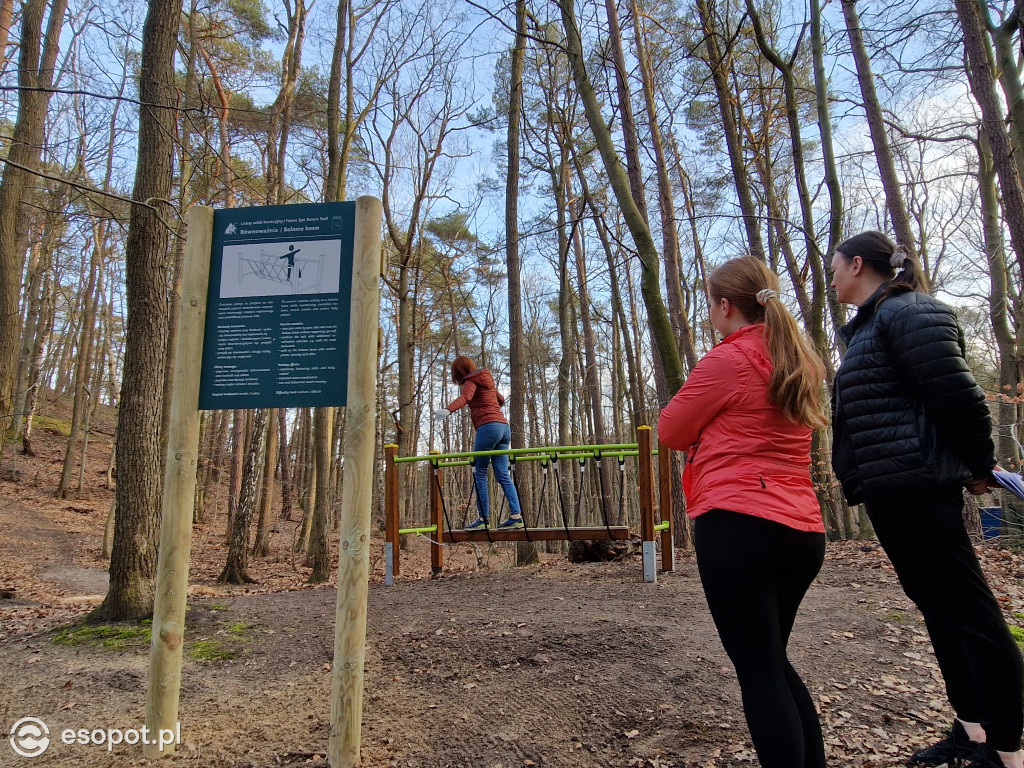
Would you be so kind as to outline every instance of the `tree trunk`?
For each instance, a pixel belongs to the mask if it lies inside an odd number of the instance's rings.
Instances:
[[[632,17],[634,22],[636,55],[638,60],[649,127],[651,144],[654,152],[661,226],[666,290],[669,314],[677,333],[677,342],[684,356],[689,370],[696,366],[697,356],[693,341],[693,335],[686,312],[680,273],[679,239],[675,215],[675,208],[666,155],[654,99],[654,81],[648,54],[643,20],[647,17],[641,13],[636,0],[632,0]]]
[[[269,409],[257,409],[255,413],[253,423],[253,434],[246,452],[243,473],[244,480],[236,513],[225,567],[217,579],[218,583],[236,584],[257,583],[247,572],[249,533],[258,502],[260,478],[260,473],[264,460],[264,449]]]
[[[749,184],[749,178],[743,156],[743,151],[736,116],[733,110],[733,97],[729,82],[728,52],[720,48],[718,25],[706,0],[697,0],[696,7],[703,29],[704,41],[720,110],[722,124],[739,204],[751,254],[765,260],[766,256],[761,234],[761,226]]]
[[[995,68],[998,73],[1009,114],[1008,128],[1018,169],[1018,175],[1024,178],[1024,93],[1017,65],[1014,47],[1014,38],[1020,28],[1020,7],[1014,7],[1000,25],[992,24],[987,3],[978,2],[982,22],[989,30],[995,49]]]
[[[826,275],[830,266],[828,262],[842,238],[843,199],[833,145],[831,120],[828,103],[828,82],[824,65],[824,41],[821,25],[820,5],[819,0],[810,0],[811,43],[818,129],[821,140],[824,182],[829,194],[829,233],[827,246],[822,253],[823,265]],[[846,312],[844,305],[839,302],[834,291],[828,291],[828,299],[833,328],[837,329],[846,324]]]
[[[610,130],[600,111],[600,105],[587,71],[572,0],[558,0],[566,37],[566,52],[577,88],[584,105],[585,113],[601,155],[607,175],[632,236],[643,267],[641,286],[652,335],[664,372],[667,387],[673,394],[681,387],[684,379],[682,365],[671,324],[661,293],[660,276],[660,259],[647,223],[631,195],[627,177],[614,145]]]
[[[553,164],[549,169],[556,209],[558,305],[559,350],[558,354],[557,405],[557,445],[570,445],[570,385],[573,351],[570,335],[572,324],[570,317],[571,290],[569,283],[568,258],[569,246],[566,201],[571,192],[567,187],[567,177],[566,159],[563,153],[558,166]],[[559,481],[558,488],[560,509],[563,515],[568,515],[574,504],[573,489],[568,472],[562,471],[557,474]],[[558,142],[563,145],[565,138],[559,135]]]
[[[291,453],[287,435],[286,408],[277,410],[278,418],[281,488],[281,497],[282,503],[280,515],[281,520],[290,520],[292,512],[293,480],[293,473],[291,463]]]
[[[230,544],[234,528],[234,523],[241,495],[245,450],[245,433],[246,411],[236,408],[232,413],[232,450],[230,460],[229,486],[227,507],[228,511],[225,532],[225,544]]]
[[[870,62],[864,42],[855,0],[842,0],[842,7],[857,73],[869,130],[884,192],[887,210],[894,229],[897,242],[906,246],[913,253],[916,249],[916,242],[892,156],[881,107],[875,88]]]
[[[1024,272],[1024,193],[1004,120],[1005,116],[997,94],[995,77],[987,56],[983,30],[976,0],[955,0],[955,5],[964,37],[963,43],[967,61],[967,74],[971,89],[981,111],[982,123],[991,148],[992,162],[998,177],[1002,200],[1003,220],[1010,233],[1011,244],[1019,266]]]
[[[62,471],[55,494],[55,498],[62,499],[67,497],[75,462],[76,449],[80,438],[86,405],[87,381],[91,375],[90,366],[92,359],[93,336],[96,324],[97,285],[102,267],[103,245],[105,238],[105,223],[94,219],[93,236],[93,247],[91,255],[88,278],[80,295],[83,306],[82,322],[74,378],[74,391],[70,432],[66,445]]]
[[[21,246],[27,217],[22,210],[22,201],[30,192],[33,173],[39,166],[44,137],[46,115],[54,79],[54,70],[68,0],[52,0],[44,42],[43,22],[48,0],[27,0],[22,7],[18,78],[19,92],[17,117],[7,151],[7,158],[0,183],[0,418],[8,418],[12,412],[14,378],[16,374],[21,336],[20,300],[24,253]]]
[[[602,391],[600,383],[596,344],[591,314],[591,308],[587,278],[587,268],[579,228],[576,228],[573,239],[579,295],[581,322],[583,334],[584,370],[583,379],[590,403],[593,423],[592,440],[594,444],[604,444],[608,442],[604,424]],[[598,460],[600,493],[600,502],[604,520],[612,520],[614,515],[611,472],[614,459],[607,458]],[[583,218],[585,202],[581,200],[577,213],[578,218]]]
[[[278,432],[277,417],[278,409],[269,409],[267,428],[266,446],[260,497],[257,531],[252,553],[255,557],[267,557],[269,553],[270,523],[271,509],[274,497],[274,486],[275,472],[278,461]]]
[[[998,375],[999,391],[997,397],[997,457],[1000,465],[1010,471],[1019,472],[1021,467],[1020,445],[1015,436],[1020,416],[1019,396],[1022,379],[1021,361],[1023,357],[1019,336],[1015,337],[1014,328],[1020,328],[1021,299],[1018,293],[1010,290],[1010,274],[1007,267],[994,164],[987,135],[983,128],[978,141],[979,163],[978,179],[990,280],[989,309],[991,323],[998,350]],[[1008,511],[1005,522],[1017,526],[1024,520],[1024,502],[1009,494],[1004,494]],[[1016,317],[1011,320],[1009,306],[1012,306]]]
[[[608,21],[608,42],[614,67],[616,88],[627,176],[632,197],[645,223],[649,224],[636,124],[629,85],[621,32],[616,4],[616,0],[605,0],[606,17]]]
[[[128,314],[123,375],[115,447],[118,463],[115,522],[108,594],[94,615],[107,621],[143,618],[152,613],[163,474],[160,431],[162,419],[164,358],[167,332],[167,294],[168,222],[174,214],[169,203],[173,168],[174,106],[178,98],[174,86],[174,58],[181,4],[172,0],[151,0],[143,32],[140,74],[140,121],[137,168],[132,205],[125,253]]]
[[[516,32],[510,63],[510,89],[506,138],[507,158],[507,171],[505,195],[505,248],[509,329],[509,360],[510,390],[508,402],[512,449],[526,447],[525,422],[525,403],[528,391],[526,387],[523,335],[521,272],[519,244],[518,210],[521,158],[520,154],[523,90],[523,75],[526,44],[526,0],[515,0]],[[516,565],[525,565],[538,562],[537,548],[533,542],[523,541],[516,545]],[[524,513],[531,494],[530,482],[517,473],[518,489]]]
[[[328,169],[324,190],[325,200],[343,200],[345,192],[345,155],[340,138],[341,131],[350,129],[347,124],[342,125],[341,112],[342,67],[346,60],[349,15],[351,6],[349,0],[338,0],[336,23],[336,33],[328,84],[327,121]]]
[[[307,583],[322,583],[328,580],[330,573],[330,556],[328,538],[331,497],[330,468],[330,437],[332,433],[331,414],[332,409],[325,407],[314,408],[313,440],[314,446],[314,470],[316,478],[316,489],[308,550],[308,559],[313,568]]]

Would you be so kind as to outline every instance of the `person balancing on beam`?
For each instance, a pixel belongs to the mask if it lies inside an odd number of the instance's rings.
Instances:
[[[451,363],[452,382],[461,387],[461,395],[444,408],[434,411],[434,420],[439,422],[468,405],[475,430],[473,452],[508,450],[511,443],[510,427],[500,409],[506,400],[495,386],[493,378],[488,369],[478,369],[468,356],[459,356]],[[498,525],[499,530],[524,527],[518,493],[509,473],[509,459],[507,454],[494,456],[476,456],[474,473],[478,516],[466,529],[488,528],[489,522],[489,499],[487,473],[489,464],[493,464],[495,478],[502,487],[509,504],[510,516]]]

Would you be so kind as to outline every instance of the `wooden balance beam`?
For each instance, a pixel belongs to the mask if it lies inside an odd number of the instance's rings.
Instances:
[[[640,536],[642,546],[644,582],[656,582],[655,540],[660,537],[662,552],[662,570],[674,571],[674,554],[671,515],[671,486],[669,466],[670,451],[663,443],[659,447],[659,468],[657,482],[653,471],[651,429],[644,425],[637,430],[638,441],[635,445],[526,449],[507,452],[511,454],[530,452],[558,458],[570,458],[573,454],[560,452],[579,451],[594,459],[593,453],[605,448],[606,455],[615,455],[608,450],[633,449],[639,461]],[[519,541],[627,540],[632,537],[626,526],[569,527],[544,528],[445,530],[440,485],[436,478],[430,489],[431,526],[406,531],[428,535],[431,540],[431,567],[433,575],[441,574],[444,562],[444,544],[465,542],[484,543]],[[385,583],[391,587],[400,571],[399,539],[400,535],[396,445],[385,445]],[[467,457],[474,454],[449,454],[397,459],[401,462],[433,461],[435,474],[440,470],[439,459]],[[660,505],[655,505],[655,486],[660,490]],[[655,520],[656,511],[660,511],[661,523]]]
[[[457,543],[466,542],[546,541],[585,540],[628,540],[630,536],[629,528],[624,526],[613,526],[609,529],[605,527],[569,527],[568,531],[564,528],[547,528],[481,529],[444,531],[444,540]]]

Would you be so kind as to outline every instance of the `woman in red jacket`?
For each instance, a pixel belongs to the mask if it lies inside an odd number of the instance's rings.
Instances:
[[[472,421],[476,431],[473,448],[474,452],[509,449],[511,441],[510,426],[500,409],[506,400],[496,388],[489,369],[478,369],[468,356],[458,356],[453,362],[451,368],[452,381],[461,387],[460,396],[443,408],[434,412],[434,420],[441,420],[465,406],[469,407]],[[488,466],[492,465],[496,479],[503,489],[509,504],[509,516],[496,527],[503,529],[520,528],[524,526],[517,490],[509,472],[509,455],[475,456],[474,463],[474,478],[477,498],[478,518],[468,525],[467,529],[485,528],[489,526]]]
[[[824,367],[779,297],[779,278],[756,258],[744,257],[727,261],[707,278],[711,321],[723,338],[691,371],[685,384],[659,416],[659,439],[672,448],[688,452],[683,482],[688,514],[694,520],[697,563],[706,598],[724,647],[737,672],[748,727],[762,768],[825,768],[821,728],[811,696],[787,658],[786,647],[800,602],[823,563],[825,541],[823,521],[810,477],[811,430],[827,425],[822,405]]]

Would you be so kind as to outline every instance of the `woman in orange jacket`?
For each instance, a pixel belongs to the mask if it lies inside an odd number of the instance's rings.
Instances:
[[[688,515],[694,520],[697,563],[706,598],[724,647],[737,672],[746,720],[762,768],[825,768],[821,728],[811,696],[787,657],[786,648],[800,602],[823,563],[825,539],[820,509],[810,478],[811,430],[827,425],[822,402],[824,367],[779,297],[779,278],[754,256],[729,260],[707,278],[711,321],[723,338],[691,371],[685,384],[659,416],[659,439],[673,449],[688,451],[683,481]]]
[[[468,405],[476,433],[474,439],[473,452],[509,449],[511,442],[510,426],[501,410],[506,398],[497,390],[490,369],[478,369],[468,356],[457,356],[451,367],[451,381],[461,388],[460,396],[443,408],[434,412],[434,419],[439,421]],[[487,472],[489,465],[493,467],[495,478],[502,487],[509,504],[509,516],[496,527],[500,529],[523,528],[524,524],[518,493],[509,471],[509,455],[475,456],[474,463],[474,478],[477,500],[478,518],[466,526],[466,529],[489,528],[489,498]]]

